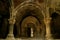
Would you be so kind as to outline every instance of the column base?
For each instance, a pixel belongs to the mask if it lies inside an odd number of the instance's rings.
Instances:
[[[8,40],[15,40],[15,39],[13,34],[8,34],[7,38],[5,39]]]
[[[48,37],[48,35],[46,35],[46,40],[52,40],[53,39],[51,33]]]

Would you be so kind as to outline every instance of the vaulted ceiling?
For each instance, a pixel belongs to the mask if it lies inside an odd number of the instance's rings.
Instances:
[[[13,0],[15,7],[19,5],[19,4],[24,2],[25,1],[30,1],[28,0]],[[43,0],[34,0],[35,2],[38,1],[39,3],[43,3],[45,1]]]

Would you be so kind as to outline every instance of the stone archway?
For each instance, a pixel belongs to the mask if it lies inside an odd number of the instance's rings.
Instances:
[[[20,33],[21,35],[20,30],[21,32],[20,28],[21,30],[21,24],[23,19],[29,16],[31,16],[36,17],[41,25],[42,25],[43,29],[41,30],[44,30],[43,33],[44,31],[43,35],[45,35],[45,27],[44,20],[44,16],[40,8],[41,7],[36,6],[38,5],[32,4],[33,5],[29,4],[21,7],[17,10],[15,11],[17,11],[16,16],[16,24],[17,32],[17,36],[21,36]]]
[[[42,32],[42,26],[37,19],[38,18],[36,18],[32,16],[27,16],[29,17],[24,18],[21,24],[21,35],[24,37],[41,37],[43,34],[39,32]],[[31,31],[31,29],[32,29],[32,30]],[[33,32],[33,33],[32,34],[32,32]],[[28,33],[30,34],[27,34]]]

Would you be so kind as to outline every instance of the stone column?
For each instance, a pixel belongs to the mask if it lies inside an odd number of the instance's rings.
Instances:
[[[48,40],[52,38],[51,36],[51,32],[50,25],[51,18],[45,18],[44,20],[46,27],[46,40]]]
[[[13,33],[14,23],[15,25],[15,19],[11,18],[10,20],[9,18],[9,25],[10,23],[9,32],[7,38],[7,40],[15,40]]]

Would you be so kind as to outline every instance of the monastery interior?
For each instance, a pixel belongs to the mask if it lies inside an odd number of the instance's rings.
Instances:
[[[9,37],[10,38],[14,40],[16,38],[20,38],[22,39],[27,38],[25,39],[30,38],[34,38],[49,39],[60,39],[60,0],[0,0],[0,39],[8,39],[9,40]]]

